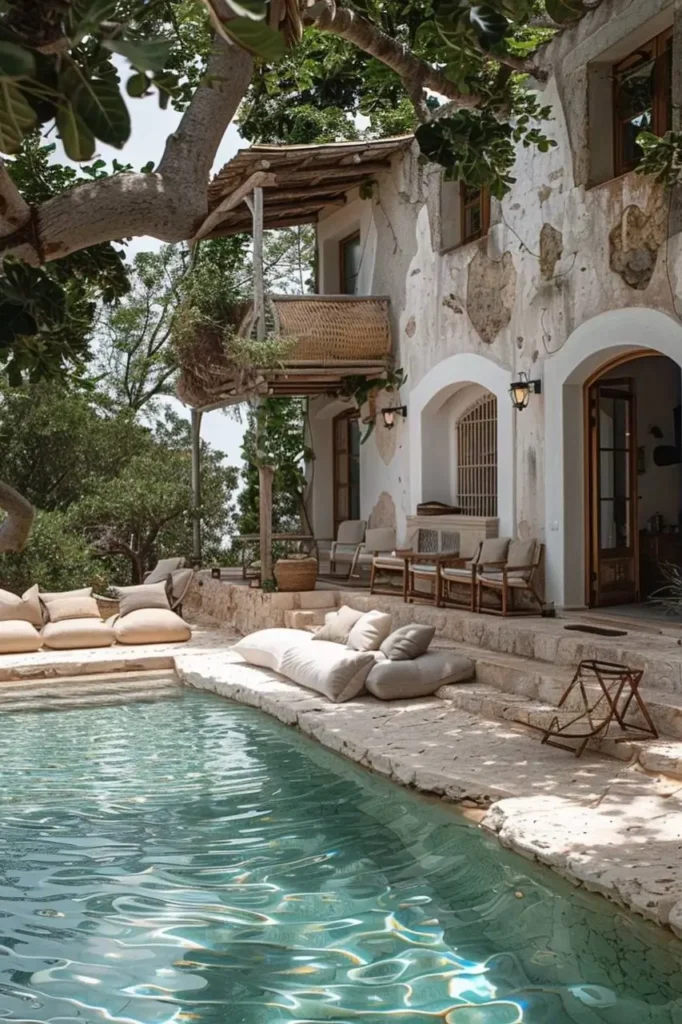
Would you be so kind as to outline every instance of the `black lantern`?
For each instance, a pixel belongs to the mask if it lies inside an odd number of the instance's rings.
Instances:
[[[540,394],[542,389],[540,379],[530,380],[525,372],[520,371],[518,380],[512,383],[509,390],[513,406],[520,412],[528,406],[530,393]]]
[[[406,419],[407,413],[407,407],[403,405],[384,408],[380,411],[383,418],[384,425],[388,430],[393,429],[396,415],[399,415]]]

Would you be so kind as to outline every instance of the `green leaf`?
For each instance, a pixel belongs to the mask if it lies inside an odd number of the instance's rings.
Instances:
[[[262,22],[257,22],[245,17],[238,17],[224,23],[226,33],[241,46],[258,56],[267,60],[274,60],[283,56],[287,52],[283,36]]]
[[[156,36],[145,40],[139,39],[127,39],[123,38],[103,40],[103,45],[111,51],[119,54],[129,60],[131,64],[141,71],[159,71],[163,69],[169,57],[171,49],[171,41],[165,38]]]
[[[8,79],[0,78],[0,151],[9,154],[15,153],[20,147],[23,139],[34,127],[36,122],[36,114],[17,85]]]
[[[487,46],[501,41],[507,33],[509,28],[509,23],[505,16],[490,6],[474,6],[470,9],[469,16],[470,21],[480,41]]]
[[[95,151],[95,139],[91,131],[71,104],[69,103],[58,110],[56,118],[57,127],[66,153],[69,158],[76,161],[82,161],[91,159]]]
[[[117,85],[103,79],[91,79],[83,82],[73,98],[76,110],[87,127],[98,140],[120,149],[129,138],[131,129],[130,116],[124,100]]]
[[[134,98],[142,97],[149,89],[151,85],[151,80],[144,74],[138,72],[129,78],[126,86],[128,95]]]
[[[116,12],[119,0],[82,0],[82,2],[75,4],[73,21],[75,26],[71,33],[71,42],[76,45],[93,30],[99,28],[101,22],[112,19]]]
[[[0,75],[7,77],[32,77],[35,73],[35,60],[32,53],[20,46],[10,42],[0,41]]]
[[[579,18],[585,10],[580,0],[546,0],[546,11],[550,18],[558,24],[563,24]]]
[[[252,20],[262,20],[266,17],[267,9],[266,4],[259,0],[226,0],[227,5],[236,16],[242,17],[246,17]]]

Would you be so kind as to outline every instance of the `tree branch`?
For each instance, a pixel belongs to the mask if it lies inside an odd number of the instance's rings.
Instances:
[[[35,516],[35,509],[23,496],[7,484],[0,481],[0,508],[4,509],[8,514],[0,526],[0,552],[21,552],[25,546],[31,530]]]
[[[8,172],[4,161],[0,161],[0,233],[9,233],[27,223],[31,215],[30,208],[21,195]]]
[[[145,234],[166,242],[178,242],[191,238],[207,214],[207,187],[210,171],[219,145],[249,84],[253,63],[251,56],[239,47],[217,41],[206,73],[206,83],[198,87],[175,133],[169,136],[158,170],[153,174],[125,173],[81,184],[49,200],[35,210],[33,216],[2,231],[4,220],[0,205],[0,256],[14,254],[34,266],[54,260],[101,242]],[[0,198],[10,195],[0,178]]]
[[[408,47],[389,36],[373,23],[347,9],[337,7],[333,0],[326,0],[322,9],[318,3],[311,11],[304,11],[304,18],[318,29],[340,36],[388,66],[401,78],[411,99],[426,88],[433,91],[456,103],[459,108],[476,108],[482,99],[475,95],[464,95],[457,88],[442,72],[411,52]]]

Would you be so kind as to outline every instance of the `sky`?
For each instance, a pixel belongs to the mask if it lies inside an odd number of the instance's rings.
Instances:
[[[161,158],[167,136],[176,128],[181,116],[169,108],[164,111],[160,109],[155,95],[149,97],[128,100],[132,123],[132,134],[122,151],[100,144],[95,159],[100,157],[109,163],[115,158],[138,169],[152,159],[156,165]],[[202,438],[216,448],[226,453],[227,461],[234,466],[241,463],[240,447],[243,433],[243,425],[221,411],[215,411],[204,415],[202,425]],[[223,139],[214,163],[213,172],[221,168],[240,148],[248,144],[241,140],[235,126],[231,125]],[[158,249],[163,244],[152,238],[144,237],[132,240],[125,248],[131,258],[138,252]],[[54,159],[61,163],[76,165],[66,157],[57,139],[57,148]],[[169,404],[179,413],[189,419],[189,412],[178,400],[170,399]]]

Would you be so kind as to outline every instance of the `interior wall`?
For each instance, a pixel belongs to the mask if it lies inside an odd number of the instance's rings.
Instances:
[[[650,356],[623,364],[604,375],[603,380],[631,378],[636,396],[637,446],[644,449],[644,473],[638,473],[638,529],[644,529],[651,516],[661,512],[667,525],[678,525],[682,498],[682,469],[681,465],[657,466],[654,461],[654,451],[659,445],[671,446],[675,444],[673,409],[680,404],[681,388],[681,369],[669,358]],[[652,427],[658,428],[664,436],[656,438],[651,432]]]

